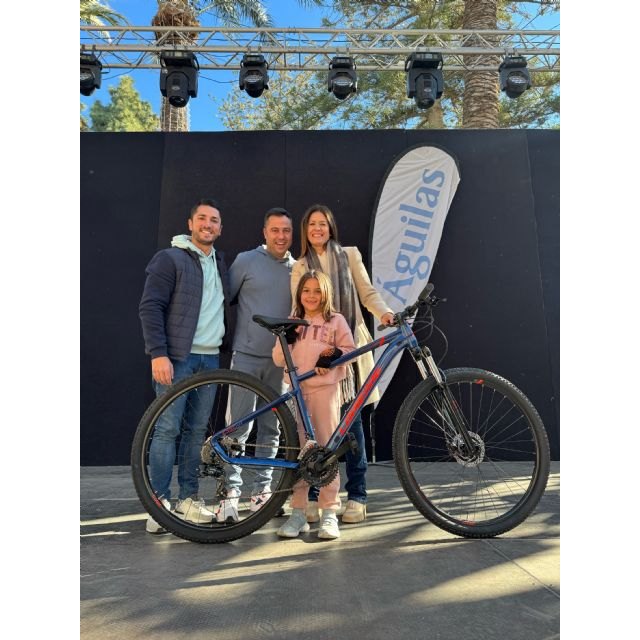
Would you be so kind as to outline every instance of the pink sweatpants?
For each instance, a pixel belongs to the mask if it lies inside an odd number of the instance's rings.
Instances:
[[[316,387],[309,393],[303,392],[304,401],[310,414],[312,425],[315,433],[317,444],[325,446],[339,422],[340,416],[340,409],[337,390],[333,384],[325,387]],[[340,509],[341,503],[339,496],[340,479],[339,473],[330,484],[320,488],[318,506],[322,509]],[[309,485],[301,479],[294,487],[291,502],[291,508],[305,509],[308,503],[308,493]],[[297,425],[301,448],[306,441],[304,429],[299,417]]]

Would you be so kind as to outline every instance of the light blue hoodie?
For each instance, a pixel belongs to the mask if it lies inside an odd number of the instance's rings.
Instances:
[[[171,246],[193,251],[198,255],[203,273],[203,293],[199,316],[191,350],[191,353],[200,354],[217,354],[225,333],[224,320],[224,296],[222,282],[216,264],[214,247],[208,256],[191,242],[191,236],[184,234],[173,237]]]

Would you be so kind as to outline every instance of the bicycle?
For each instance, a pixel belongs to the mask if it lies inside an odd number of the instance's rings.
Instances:
[[[338,472],[339,456],[355,443],[348,435],[349,428],[389,363],[406,348],[416,363],[422,380],[408,393],[396,417],[392,438],[393,459],[402,487],[417,510],[431,522],[449,533],[472,538],[494,537],[520,525],[536,507],[546,487],[550,457],[548,439],[542,421],[529,399],[512,383],[494,373],[480,369],[466,368],[440,370],[428,346],[420,346],[412,327],[419,308],[427,308],[427,323],[433,326],[433,309],[444,300],[433,295],[433,285],[427,285],[414,304],[395,314],[393,331],[337,359],[332,366],[348,363],[364,353],[386,345],[372,371],[350,405],[326,446],[318,446],[299,384],[317,374],[313,371],[297,374],[284,335],[289,328],[308,324],[303,320],[254,316],[253,320],[276,335],[283,348],[292,388],[280,396],[253,376],[233,370],[208,370],[179,382],[152,403],[140,421],[133,441],[131,461],[134,486],[144,507],[163,528],[187,540],[204,543],[218,543],[238,539],[257,530],[279,513],[298,478],[319,487],[329,483]],[[175,401],[188,402],[202,392],[210,393],[212,384],[217,386],[216,399],[209,418],[199,474],[200,494],[207,500],[228,499],[221,489],[226,465],[235,465],[242,470],[242,494],[238,500],[238,521],[228,518],[224,522],[194,523],[165,507],[152,488],[149,472],[148,454],[156,425],[165,410]],[[251,474],[264,480],[265,471],[271,477],[264,504],[257,509],[245,492]],[[278,442],[262,442],[256,420],[268,415],[277,420]],[[241,394],[255,402],[255,410],[241,417],[229,415],[232,395]],[[300,447],[292,410],[298,412],[308,440]]]

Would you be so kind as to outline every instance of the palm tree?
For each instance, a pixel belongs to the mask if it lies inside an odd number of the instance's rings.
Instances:
[[[463,122],[463,128],[498,128],[498,77],[497,72],[486,72],[472,71],[464,73]],[[465,0],[462,29],[497,29],[497,10],[498,0]],[[480,62],[484,65],[498,64],[498,56],[475,56],[465,56],[466,62]]]

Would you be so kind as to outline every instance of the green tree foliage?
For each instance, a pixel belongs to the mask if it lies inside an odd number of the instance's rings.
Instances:
[[[84,116],[82,112],[86,109],[86,104],[80,102],[80,131],[83,132],[89,131],[90,129],[88,122]]]
[[[151,104],[141,99],[139,93],[134,87],[133,79],[129,76],[122,76],[118,84],[108,87],[111,100],[109,104],[103,105],[98,99],[90,108],[91,125],[90,130],[96,132],[121,132],[144,131],[157,131],[159,127],[159,119],[153,112]]]
[[[326,90],[327,73],[285,72],[270,74],[270,88],[256,101],[238,90],[221,102],[219,108],[225,127],[234,130],[267,129],[337,129],[450,128],[462,127],[465,81],[463,73],[445,73],[445,89],[442,99],[429,110],[420,110],[406,95],[406,75],[402,72],[358,72],[358,94],[341,103]],[[400,0],[390,3],[380,0],[333,0],[332,12],[324,22],[325,27],[399,29],[458,29],[464,26],[465,7],[480,0]],[[559,74],[533,73],[533,88],[516,100],[511,100],[502,95],[492,98],[498,101],[498,126],[502,128],[557,127],[559,110]],[[559,2],[544,0],[536,2],[509,2],[499,0],[497,8],[497,28],[521,28],[538,15],[559,9]]]

